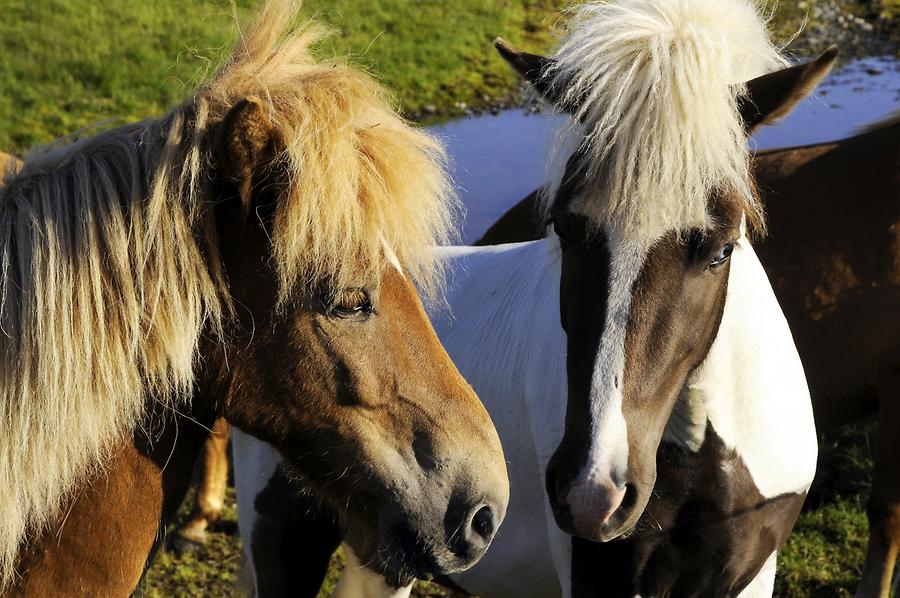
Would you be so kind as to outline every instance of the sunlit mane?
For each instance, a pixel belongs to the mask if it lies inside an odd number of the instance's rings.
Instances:
[[[745,82],[786,63],[770,41],[758,7],[748,0],[619,0],[587,4],[575,10],[569,32],[556,50],[556,66],[550,74],[554,87],[564,92],[563,104],[578,106],[551,162],[553,170],[546,197],[552,200],[560,186],[569,156],[581,144],[581,173],[585,189],[579,209],[594,218],[598,224],[620,227],[625,233],[652,239],[668,231],[710,226],[708,203],[712,191],[721,190],[741,201],[749,217],[762,219],[748,173],[749,155],[736,101],[745,90]]]
[[[189,396],[201,330],[218,331],[232,308],[220,267],[211,214],[215,200],[208,187],[213,174],[212,139],[229,108],[249,95],[262,99],[289,174],[272,226],[272,262],[278,271],[283,299],[306,284],[337,284],[383,267],[392,252],[425,290],[434,289],[440,278],[429,247],[446,241],[456,203],[445,174],[443,149],[432,137],[407,125],[392,109],[382,88],[369,76],[334,60],[315,62],[308,48],[323,35],[313,25],[289,30],[297,9],[292,2],[271,0],[220,72],[192,99],[161,118],[115,129],[69,145],[34,150],[19,173],[8,172],[0,193],[0,499],[0,591],[10,583],[23,537],[43,530],[80,479],[101,467],[116,441],[127,437],[146,417],[149,403],[172,407]]]

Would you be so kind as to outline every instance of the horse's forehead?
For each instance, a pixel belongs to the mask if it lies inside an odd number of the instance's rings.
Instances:
[[[597,182],[603,180],[605,175],[595,173],[590,175],[589,156],[585,155],[583,149],[578,148],[567,158],[558,187],[548,188],[553,194],[548,204],[550,216],[574,215],[585,219],[591,228],[604,234],[608,237],[617,237],[616,243],[628,250],[642,243],[646,254],[653,245],[670,234],[684,234],[686,230],[698,228],[710,233],[720,229],[736,228],[745,215],[744,203],[737,190],[729,187],[710,189],[701,200],[705,203],[705,217],[700,220],[672,220],[667,227],[655,227],[629,226],[626,232],[625,222],[620,222],[610,210],[610,203],[615,203],[604,185]],[[635,205],[628,211],[639,220],[653,221],[651,210],[654,205]],[[680,197],[678,189],[672,189],[668,191],[674,200]]]

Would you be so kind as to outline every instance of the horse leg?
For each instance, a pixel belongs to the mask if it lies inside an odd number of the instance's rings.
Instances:
[[[213,426],[212,433],[204,446],[199,463],[200,480],[195,499],[195,505],[190,519],[177,532],[179,538],[192,543],[206,543],[206,531],[210,524],[219,520],[223,509],[229,469],[227,449],[231,431],[230,425],[220,417]]]
[[[343,540],[343,531],[338,519],[319,499],[304,492],[280,455],[272,446],[235,429],[233,437],[233,453],[239,524],[247,572],[258,598],[316,598],[327,572],[331,556]]]
[[[856,598],[888,598],[891,586],[891,580],[900,545],[900,471],[895,460],[900,454],[900,369],[893,369],[884,375],[878,389],[879,403],[872,490],[869,502],[868,514],[870,527],[869,542],[860,584],[856,594]]]

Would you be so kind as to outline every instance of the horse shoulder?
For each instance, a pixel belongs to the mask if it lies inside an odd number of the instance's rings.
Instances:
[[[809,391],[804,371],[789,327],[763,269],[749,243],[744,239],[733,257],[725,308],[718,335],[706,359],[689,381],[691,392],[704,393],[710,423],[728,447],[733,448],[746,464],[760,493],[767,498],[786,493],[805,492],[811,483],[815,472],[818,446]]]

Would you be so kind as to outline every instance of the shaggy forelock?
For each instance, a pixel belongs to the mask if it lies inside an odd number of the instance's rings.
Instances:
[[[249,31],[232,59],[201,96],[213,119],[221,119],[229,108],[248,95],[263,98],[290,173],[296,173],[278,207],[274,231],[275,256],[284,291],[325,278],[342,285],[363,273],[376,273],[387,263],[383,243],[393,250],[405,269],[426,292],[436,291],[440,281],[439,264],[431,257],[430,246],[450,242],[458,203],[446,173],[446,151],[435,138],[405,122],[392,107],[384,89],[371,77],[336,60],[314,61],[309,47],[323,37],[322,28],[307,24],[285,39],[282,34],[294,17],[296,7],[286,1],[270,2],[253,30]]]
[[[230,108],[249,95],[261,99],[281,152],[277,163],[286,165],[286,191],[277,201],[272,232],[271,259],[280,282],[280,300],[322,284],[340,285],[364,275],[377,279],[394,254],[425,291],[436,291],[441,278],[430,247],[448,241],[457,202],[446,177],[444,149],[431,136],[406,124],[392,108],[383,89],[370,77],[336,60],[316,62],[308,49],[323,33],[311,24],[290,31],[297,7],[286,0],[269,1],[228,62],[193,99],[161,118],[121,127],[66,146],[34,150],[18,175],[9,170],[0,193],[0,500],[0,593],[10,583],[23,538],[43,532],[80,479],[97,471],[117,442],[126,441],[147,415],[150,399],[170,408],[190,395],[201,330],[219,331],[232,306],[209,220],[215,198],[207,196],[215,169],[211,138]]]
[[[738,201],[751,220],[762,223],[762,214],[750,177],[747,141],[738,110],[738,98],[746,92],[745,82],[787,63],[770,39],[759,7],[748,0],[619,0],[587,4],[575,10],[569,32],[557,49],[554,69],[547,75],[563,95],[560,104],[578,107],[560,133],[544,198],[548,210],[563,182],[569,157],[576,148],[582,152],[581,170],[568,175],[582,178],[580,197],[569,206],[591,217],[598,226],[621,228],[628,235],[654,239],[671,230],[706,229],[713,225],[708,204],[714,195]]]

